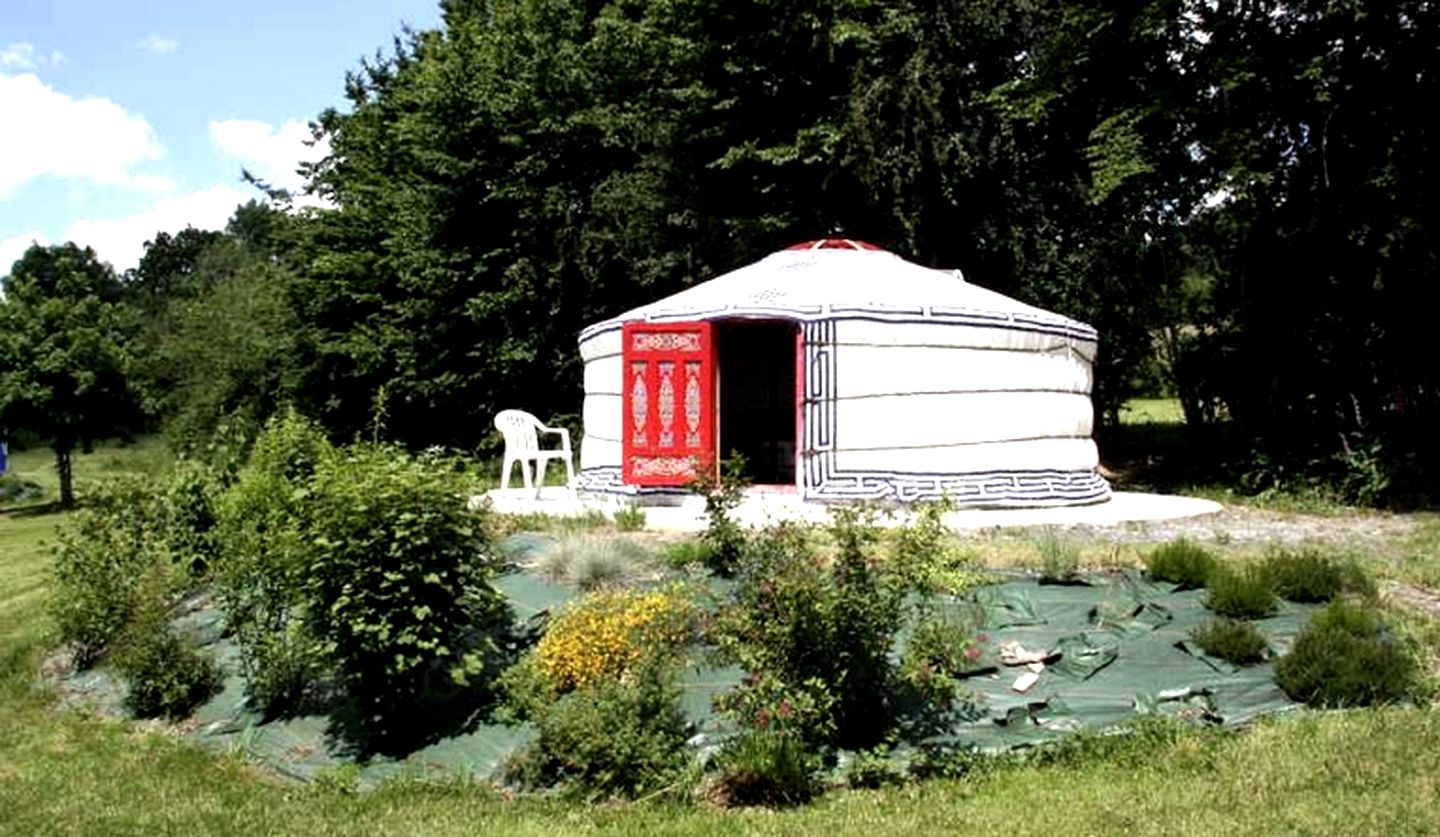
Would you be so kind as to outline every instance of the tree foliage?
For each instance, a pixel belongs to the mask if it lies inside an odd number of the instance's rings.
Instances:
[[[347,77],[344,105],[319,114],[313,127],[332,152],[308,170],[308,187],[329,209],[291,211],[285,196],[241,208],[226,231],[158,235],[125,286],[148,320],[146,404],[202,436],[224,415],[261,416],[291,401],[341,439],[363,431],[383,401],[388,435],[410,446],[488,444],[493,412],[516,405],[560,421],[577,419],[582,381],[574,339],[582,327],[709,278],[788,244],[835,233],[866,239],[926,265],[961,268],[971,281],[1095,324],[1103,337],[1094,387],[1101,427],[1115,423],[1125,398],[1162,389],[1179,396],[1198,443],[1227,421],[1252,450],[1207,452],[1258,489],[1316,476],[1367,502],[1423,493],[1440,453],[1429,430],[1440,407],[1424,321],[1436,301],[1432,132],[1423,103],[1435,99],[1436,10],[1426,0],[1211,3],[1194,0],[839,0],[491,0],[446,0],[438,29],[406,32]]]
[[[94,251],[69,244],[54,246],[33,245],[13,267],[4,285],[5,297],[0,306],[0,427],[29,431],[49,441],[55,453],[63,506],[74,503],[70,456],[75,449],[126,431],[139,420],[138,404],[130,387],[131,345],[137,321],[122,299],[122,288],[109,266],[97,260]]]

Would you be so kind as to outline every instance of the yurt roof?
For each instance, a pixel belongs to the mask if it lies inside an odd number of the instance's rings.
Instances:
[[[1097,332],[1088,325],[1029,305],[965,281],[959,270],[941,270],[918,265],[868,243],[846,239],[826,239],[792,246],[758,261],[584,329],[581,340],[629,321],[707,320],[728,317],[770,317],[809,320],[833,316],[851,316],[903,321],[957,321],[975,325],[1064,331],[1071,337],[1095,341]]]

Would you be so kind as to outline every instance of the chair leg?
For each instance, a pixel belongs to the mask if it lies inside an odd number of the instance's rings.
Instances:
[[[541,457],[536,460],[535,466],[536,468],[535,493],[536,500],[540,498],[542,489],[545,483],[545,477],[549,460],[545,457]]]
[[[530,463],[523,458],[518,460],[522,476],[522,483],[524,488],[528,490],[532,487],[532,480],[530,467]]]
[[[574,467],[570,456],[566,456],[564,460],[566,469],[567,481],[566,486],[572,496],[576,493]]]
[[[503,461],[502,468],[502,476],[500,488],[503,490],[509,488],[509,484],[514,466],[517,460],[507,456]]]

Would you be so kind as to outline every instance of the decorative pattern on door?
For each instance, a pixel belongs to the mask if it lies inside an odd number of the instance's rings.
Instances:
[[[714,365],[710,324],[706,322],[682,323],[628,323],[624,325],[622,350],[626,379],[623,414],[628,425],[624,434],[623,478],[626,483],[641,486],[682,486],[695,478],[697,468],[714,467]]]

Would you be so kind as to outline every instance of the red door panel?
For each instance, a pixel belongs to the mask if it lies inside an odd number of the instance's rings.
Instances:
[[[696,467],[713,468],[714,434],[714,366],[710,323],[704,322],[656,324],[631,322],[622,326],[624,375],[623,406],[623,476],[625,483],[642,486],[676,486],[688,483],[696,476]]]

